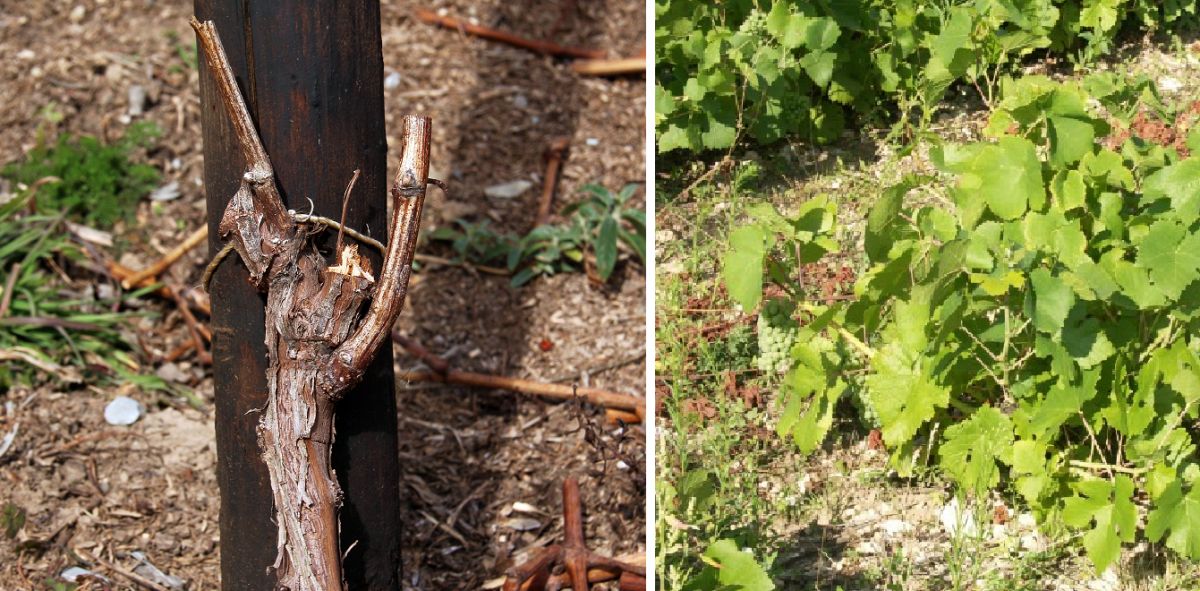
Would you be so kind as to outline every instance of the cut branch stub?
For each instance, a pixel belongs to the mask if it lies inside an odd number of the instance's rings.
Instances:
[[[383,272],[369,310],[356,332],[337,348],[329,371],[324,375],[320,385],[323,391],[336,400],[350,386],[357,382],[382,344],[390,340],[391,328],[403,305],[415,253],[420,217],[428,183],[431,119],[423,117],[407,116],[403,119],[402,142],[403,148],[399,169],[391,190],[393,214]]]
[[[294,225],[287,214],[275,183],[273,170],[237,85],[219,36],[212,22],[201,23],[193,17],[190,23],[197,33],[202,52],[208,57],[206,61],[228,112],[244,159],[245,170],[238,189],[224,212],[219,227],[221,237],[231,240],[248,270],[252,280],[259,289],[265,288],[263,281],[275,256],[284,244],[293,242]]]
[[[402,309],[407,290],[427,181],[431,120],[410,115],[404,119],[401,166],[391,193],[393,203],[387,250],[378,279],[355,245],[340,246],[330,266],[310,239],[318,231],[294,220],[284,207],[268,159],[239,92],[213,24],[191,20],[246,159],[239,187],[223,214],[219,230],[239,254],[255,285],[267,294],[265,339],[268,353],[268,397],[257,430],[259,446],[270,477],[278,535],[278,552],[274,567],[278,588],[293,591],[325,591],[343,589],[338,516],[342,495],[329,460],[334,436],[334,403],[359,380],[383,342],[389,339],[391,326]]]

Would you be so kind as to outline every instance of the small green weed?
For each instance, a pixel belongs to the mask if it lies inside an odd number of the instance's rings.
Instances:
[[[0,292],[0,302],[8,303],[0,314],[0,349],[9,353],[0,364],[0,392],[17,383],[31,383],[34,377],[29,368],[36,367],[70,381],[79,380],[78,370],[92,371],[101,368],[104,373],[131,373],[136,366],[120,333],[122,323],[129,317],[129,313],[115,312],[113,299],[99,297],[89,290],[73,290],[59,278],[81,254],[65,230],[65,212],[24,214],[31,196],[27,194],[0,206]],[[128,299],[137,298],[141,293],[135,292],[123,296]],[[53,369],[59,364],[72,367],[68,370]]]
[[[41,143],[28,154],[25,161],[5,165],[0,175],[22,185],[29,186],[42,179],[54,178],[59,180],[46,183],[36,191],[36,210],[43,212],[61,212],[86,224],[107,228],[119,220],[132,220],[136,202],[158,183],[160,175],[157,169],[150,165],[133,161],[132,157],[137,150],[146,148],[159,133],[158,127],[148,121],[132,124],[124,136],[115,143],[105,144],[95,137],[62,135],[52,144]]]
[[[499,233],[492,229],[488,220],[476,223],[460,219],[455,221],[453,227],[439,227],[430,234],[432,240],[448,242],[455,254],[456,261],[468,261],[479,264],[503,263],[508,260],[509,252],[516,248],[518,239],[506,234]]]
[[[182,71],[185,69],[196,70],[198,61],[196,44],[193,38],[190,44],[182,42],[180,35],[174,31],[168,31],[166,35],[169,43],[182,63],[182,66],[177,64],[170,66],[173,71]]]
[[[486,221],[478,224],[457,220],[455,226],[440,228],[431,235],[434,240],[449,242],[458,259],[483,264],[501,261],[514,273],[510,283],[516,288],[540,276],[581,269],[589,252],[593,257],[596,276],[606,282],[614,270],[623,246],[640,264],[645,262],[646,223],[644,210],[629,208],[628,203],[636,190],[636,185],[630,183],[617,193],[598,185],[587,185],[582,190],[591,196],[583,201],[571,205],[563,212],[571,216],[568,225],[541,225],[520,238],[492,230]]]

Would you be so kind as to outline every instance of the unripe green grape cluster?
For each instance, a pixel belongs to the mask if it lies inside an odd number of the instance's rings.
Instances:
[[[752,10],[738,28],[738,32],[750,36],[765,36],[767,32],[767,14],[760,10]]]
[[[786,373],[792,366],[791,350],[796,341],[799,325],[791,316],[794,309],[790,303],[781,299],[773,299],[766,302],[758,318],[757,327],[759,354],[757,361],[758,367],[761,371],[769,373]]]
[[[869,428],[881,428],[880,420],[873,403],[870,398],[867,388],[861,386],[853,388],[858,404],[862,420],[865,426]]]

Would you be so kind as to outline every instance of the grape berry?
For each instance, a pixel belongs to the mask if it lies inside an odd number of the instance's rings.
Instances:
[[[764,372],[786,373],[792,366],[791,349],[795,343],[799,325],[792,316],[795,307],[791,302],[781,299],[771,299],[766,302],[758,317],[757,326],[759,353],[757,361],[758,368]]]

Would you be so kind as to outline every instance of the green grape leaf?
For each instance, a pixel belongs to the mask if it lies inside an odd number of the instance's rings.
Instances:
[[[1032,433],[1042,437],[1053,434],[1065,422],[1076,415],[1082,410],[1083,404],[1095,396],[1096,392],[1094,378],[1090,384],[1086,382],[1082,385],[1068,385],[1059,383],[1051,387],[1043,401],[1035,407],[1030,420],[1030,428]]]
[[[1168,484],[1158,484],[1162,489],[1148,517],[1145,531],[1148,539],[1152,542],[1158,542],[1166,533],[1166,546],[1193,560],[1200,559],[1200,486],[1192,486],[1185,497],[1182,491],[1180,480],[1175,478]]]
[[[1022,288],[1025,284],[1025,277],[1018,271],[1012,270],[1006,271],[999,269],[989,274],[970,273],[969,278],[973,283],[977,283],[982,291],[989,296],[996,297],[1002,296],[1011,290]]]
[[[1116,26],[1121,8],[1122,0],[1091,0],[1082,3],[1083,6],[1079,14],[1079,23],[1084,27],[1090,28],[1102,33],[1110,31]]]
[[[1059,209],[1065,213],[1077,208],[1083,208],[1086,204],[1086,186],[1081,173],[1077,170],[1059,171],[1054,178],[1050,186],[1052,196]]]
[[[794,49],[799,47],[804,43],[809,19],[803,15],[793,14],[790,9],[790,4],[786,2],[775,2],[766,18],[766,26],[767,32],[778,40],[782,46],[788,49]]]
[[[790,375],[785,382],[785,388],[800,388],[800,390],[784,393],[790,397],[785,412],[792,411],[795,419],[786,423],[781,417],[777,430],[781,436],[790,436],[802,453],[810,453],[817,449],[824,440],[833,424],[833,415],[838,399],[845,389],[844,382],[818,389],[810,399],[807,407],[802,410],[798,406],[804,398],[803,385],[790,386],[786,385],[788,381],[801,380]],[[799,365],[791,371],[792,375],[812,370]],[[793,403],[797,403],[797,409],[792,410]]]
[[[720,589],[731,591],[771,591],[775,589],[775,585],[765,570],[754,558],[752,554],[740,550],[736,542],[730,539],[722,539],[713,543],[706,549],[704,556],[719,565],[718,569],[717,580],[721,585]]]
[[[1147,203],[1163,198],[1169,198],[1172,210],[1186,226],[1200,218],[1200,158],[1193,157],[1161,169],[1148,176],[1143,183],[1142,200]]]
[[[676,101],[673,94],[657,82],[655,84],[655,114],[656,122],[661,120],[674,112],[676,108]]]
[[[881,433],[888,447],[898,448],[909,443],[924,424],[933,418],[937,408],[945,408],[949,403],[949,389],[937,384],[921,370],[919,354],[906,349],[900,342],[892,342],[877,351],[871,362],[873,373],[866,378],[868,394],[882,425]]]
[[[1088,259],[1077,264],[1072,270],[1066,273],[1065,280],[1071,283],[1076,290],[1077,295],[1084,299],[1108,301],[1111,296],[1121,288],[1104,268]]]
[[[799,63],[804,70],[818,86],[823,88],[827,86],[832,77],[836,58],[836,54],[824,51],[814,51],[807,54],[799,60]]]
[[[1042,169],[1033,144],[1024,138],[1014,137],[1003,137],[995,144],[985,144],[968,147],[954,157],[962,159],[956,162],[947,158],[946,167],[960,174],[955,192],[956,200],[961,206],[981,198],[989,210],[1002,219],[1011,220],[1018,218],[1031,208],[1038,209],[1046,202],[1046,188],[1042,179]],[[973,226],[964,219],[964,226]]]
[[[1030,274],[1031,285],[1035,299],[1035,311],[1032,324],[1039,330],[1054,335],[1062,331],[1065,321],[1075,302],[1073,291],[1069,285],[1058,278],[1052,276],[1047,269],[1039,267]]]
[[[971,34],[974,23],[969,9],[961,5],[950,8],[950,16],[943,25],[941,31],[931,40],[930,47],[932,58],[927,67],[926,75],[933,80],[952,80],[963,75],[975,60],[975,54],[972,49]]]
[[[681,476],[676,486],[678,496],[683,508],[690,507],[692,511],[704,512],[708,510],[718,498],[717,493],[719,482],[714,474],[707,470],[697,469],[688,472]]]
[[[1137,517],[1136,507],[1131,499],[1134,487],[1133,481],[1122,473],[1116,477],[1112,483],[1098,479],[1081,481],[1075,484],[1078,494],[1064,500],[1062,515],[1065,523],[1079,529],[1095,524],[1083,537],[1083,542],[1089,558],[1100,574],[1118,558],[1121,542],[1133,542],[1136,531]]]
[[[1177,470],[1173,467],[1161,462],[1157,462],[1151,470],[1146,473],[1146,490],[1152,500],[1158,500],[1169,488],[1173,484],[1177,482]]]
[[[1078,161],[1093,149],[1095,144],[1095,131],[1091,122],[1064,116],[1051,116],[1047,118],[1050,143],[1051,164],[1060,168]]]
[[[736,126],[725,122],[715,117],[709,117],[707,121],[708,125],[701,133],[701,140],[704,147],[710,149],[720,149],[727,148],[732,145],[736,137]]]
[[[1170,219],[1161,219],[1150,226],[1149,230],[1138,246],[1137,265],[1147,270],[1151,278],[1167,297],[1173,300],[1178,298],[1190,283],[1200,277],[1200,234],[1188,232],[1181,224]]]
[[[926,332],[930,324],[932,290],[927,286],[919,286],[912,289],[908,300],[899,300],[894,303],[893,323],[888,328],[887,336],[889,340],[896,341],[908,351],[919,353],[924,349],[928,343]]]
[[[1155,418],[1154,395],[1156,379],[1149,380],[1153,383],[1147,383],[1146,376],[1156,374],[1158,369],[1153,363],[1143,366],[1138,373],[1143,386],[1136,389],[1125,387],[1126,375],[1123,364],[1117,362],[1115,369],[1118,375],[1112,379],[1123,387],[1115,388],[1109,393],[1108,405],[1100,409],[1099,414],[1112,428],[1129,437],[1135,437],[1143,434]]]
[[[902,207],[904,197],[912,187],[904,181],[885,190],[872,207],[868,215],[864,239],[864,248],[870,261],[877,262],[884,260],[896,237],[896,229],[901,225],[898,216]]]
[[[1164,305],[1167,301],[1166,296],[1161,287],[1151,282],[1148,271],[1123,259],[1121,251],[1114,249],[1102,256],[1099,265],[1115,281],[1120,288],[1120,292],[1113,297],[1126,298],[1139,308],[1144,310]]]
[[[1023,221],[1023,233],[1026,248],[1040,250],[1052,254],[1069,268],[1074,268],[1088,259],[1086,254],[1087,238],[1081,228],[1080,222],[1076,219],[1068,220],[1062,211],[1051,207],[1047,213],[1028,213]]]
[[[694,141],[689,135],[688,129],[677,125],[668,125],[666,129],[657,137],[657,149],[661,154],[680,149],[694,149],[697,145],[698,141]]]
[[[1089,369],[1110,357],[1115,351],[1114,346],[1102,329],[1100,322],[1094,318],[1087,317],[1068,322],[1064,325],[1062,333],[1062,342],[1066,349],[1083,370]]]
[[[1013,475],[1017,475],[1016,488],[1021,495],[1030,503],[1035,503],[1049,484],[1051,479],[1046,467],[1047,444],[1038,441],[1025,439],[1017,441],[1012,445],[1011,463]]]
[[[947,428],[939,451],[941,467],[964,489],[978,495],[986,492],[998,484],[1000,475],[997,461],[1011,459],[1011,447],[1014,439],[1012,423],[1008,417],[993,407],[985,406],[975,411],[970,418]]]
[[[840,35],[840,29],[835,19],[828,17],[812,18],[806,27],[804,38],[804,46],[813,51],[823,51],[831,49],[836,43]]]
[[[741,226],[730,233],[729,248],[726,252],[723,263],[723,275],[729,296],[747,312],[753,310],[761,299],[763,282],[763,267],[766,253],[772,242],[772,237],[763,227],[756,225]]]
[[[1118,154],[1106,148],[1095,152],[1089,152],[1080,159],[1078,169],[1088,183],[1097,188],[1120,188],[1132,190],[1134,186],[1134,180],[1132,172],[1124,165],[1124,159]]]

